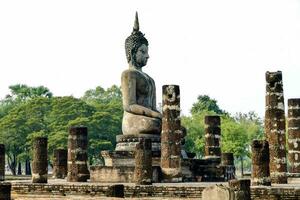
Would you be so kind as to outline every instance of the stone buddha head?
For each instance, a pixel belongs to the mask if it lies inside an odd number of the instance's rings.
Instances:
[[[148,42],[143,33],[139,31],[139,25],[138,16],[136,12],[134,27],[132,32],[130,36],[126,38],[125,43],[125,47],[127,60],[130,65],[136,68],[141,68],[147,64],[147,61],[149,57],[148,50]]]

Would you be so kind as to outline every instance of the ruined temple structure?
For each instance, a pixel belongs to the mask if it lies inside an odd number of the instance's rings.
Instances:
[[[48,140],[46,137],[35,137],[33,143],[33,153],[32,172],[32,182],[35,183],[47,183],[48,179],[48,162],[47,158],[48,154],[47,148]]]
[[[281,70],[276,72],[266,72],[266,96],[265,119],[265,135],[267,140],[269,144],[270,162],[270,174],[272,183],[287,183],[287,169],[286,148],[285,125],[284,97],[283,93],[282,74]]]
[[[219,116],[208,117],[207,123],[210,125],[207,130],[210,135],[207,139],[206,148],[208,153],[206,159],[199,159],[193,158],[195,154],[185,152],[182,147],[186,130],[180,123],[180,101],[179,86],[175,85],[167,85],[163,86],[163,113],[161,114],[156,107],[156,90],[155,81],[141,69],[146,66],[149,57],[148,50],[148,41],[140,30],[137,13],[136,15],[133,30],[130,36],[126,37],[125,44],[126,57],[129,65],[128,69],[124,70],[121,76],[121,83],[124,114],[123,112],[122,130],[122,134],[116,136],[117,143],[115,151],[102,151],[101,155],[104,159],[104,165],[90,166],[91,182],[135,182],[139,185],[145,177],[140,177],[140,170],[144,167],[142,162],[137,162],[135,158],[142,157],[147,154],[148,149],[141,146],[140,141],[151,141],[152,161],[152,182],[211,181],[221,181],[225,180],[225,176],[233,177],[232,167],[221,165],[221,151],[219,143],[220,133],[220,120]]]
[[[90,177],[90,176],[87,164],[87,150],[88,140],[87,136],[88,132],[87,127],[79,126],[77,127],[72,127],[69,129],[68,144],[68,166],[67,181],[70,182],[86,182]]]
[[[252,153],[252,185],[261,185],[270,186],[271,184],[270,174],[269,163],[270,162],[269,155],[269,145],[267,141],[265,140],[253,140],[251,147]]]
[[[294,99],[288,99],[288,120],[287,118],[288,124],[288,156],[290,163],[290,168],[289,172],[292,173],[296,173],[300,174],[300,98],[296,98]]]

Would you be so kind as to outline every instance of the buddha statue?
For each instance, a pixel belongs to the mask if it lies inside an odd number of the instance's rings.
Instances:
[[[122,73],[121,84],[123,99],[123,107],[124,111],[122,125],[122,129],[123,135],[155,134],[157,135],[161,133],[161,123],[162,115],[156,108],[156,89],[154,80],[147,74],[142,71],[142,68],[146,65],[149,58],[148,49],[148,42],[143,33],[139,31],[139,25],[138,16],[136,12],[134,27],[130,36],[126,38],[125,45],[126,55],[129,66],[129,68]]]

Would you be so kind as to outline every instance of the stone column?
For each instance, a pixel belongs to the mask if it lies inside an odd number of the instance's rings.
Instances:
[[[228,185],[231,190],[234,191],[234,200],[251,200],[251,194],[250,189],[251,181],[248,179],[241,179],[239,180],[236,179],[228,181]]]
[[[9,182],[0,182],[0,200],[11,200],[11,183]]]
[[[67,150],[63,149],[56,149],[55,151],[54,149],[53,166],[53,178],[60,178],[64,179],[67,175]]]
[[[252,185],[260,185],[271,186],[270,172],[269,167],[269,160],[270,162],[269,155],[269,145],[267,141],[265,140],[253,140],[252,143],[251,147],[252,153],[252,176]]]
[[[134,177],[134,181],[136,184],[143,185],[151,185],[152,183],[152,143],[151,139],[147,139],[141,138],[139,142],[136,146],[135,155],[135,162]]]
[[[163,176],[164,182],[178,182],[182,181],[181,164],[181,140],[182,134],[180,116],[180,91],[178,85],[164,85],[162,90],[163,92],[163,116],[162,123],[161,146],[161,165]]]
[[[296,98],[298,99],[288,99],[288,150],[288,157],[291,165],[290,172],[291,173],[300,173],[300,98]]]
[[[45,137],[35,137],[33,143],[33,153],[32,172],[32,182],[35,183],[47,183],[48,169],[48,164],[47,155],[48,157],[47,150],[47,138]]]
[[[221,135],[220,122],[220,116],[205,116],[205,159],[211,158],[221,161],[221,157],[220,140]]]
[[[266,138],[269,144],[270,162],[270,174],[272,183],[287,183],[287,171],[286,148],[285,123],[284,100],[283,92],[282,75],[281,70],[276,72],[266,72],[266,98],[265,121],[265,130]]]
[[[221,166],[224,166],[225,171],[224,176],[225,181],[227,181],[235,178],[235,173],[234,158],[233,153],[222,153],[221,156]]]
[[[68,144],[68,168],[67,181],[70,182],[86,182],[90,175],[89,176],[89,171],[87,165],[87,150],[88,140],[87,136],[88,130],[87,132],[87,127],[83,127],[79,126],[80,127],[72,127],[69,129]]]
[[[5,179],[5,146],[4,144],[0,144],[0,181],[4,181]]]

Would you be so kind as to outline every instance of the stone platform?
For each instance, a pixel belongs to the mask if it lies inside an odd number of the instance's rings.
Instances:
[[[89,182],[85,183],[69,183],[64,180],[54,179],[50,179],[48,184],[32,183],[28,180],[20,181],[11,181],[12,185],[12,199],[34,199],[38,198],[61,199],[113,199],[112,195],[114,189],[117,186],[121,188],[121,192],[125,198],[136,199],[201,199],[202,192],[204,188],[215,184],[220,184],[227,185],[227,183],[194,183],[190,182],[182,183],[158,183],[151,185],[136,186],[135,184],[127,183],[110,184],[106,183],[93,183]],[[257,186],[251,187],[251,200],[292,200],[300,199],[300,182],[297,178],[289,180],[290,184],[276,184],[271,187],[263,186]]]

